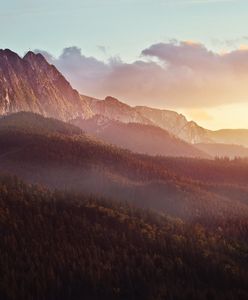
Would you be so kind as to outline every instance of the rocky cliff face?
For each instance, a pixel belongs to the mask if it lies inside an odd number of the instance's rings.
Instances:
[[[185,116],[176,112],[168,110],[163,110],[151,108],[149,107],[139,106],[134,108],[145,117],[152,121],[156,125],[166,130],[187,142],[193,144],[201,142],[210,142],[210,138],[208,136],[208,130],[201,127],[196,123],[192,121],[188,121]]]
[[[144,106],[140,106],[132,107],[112,97],[108,97],[103,100],[98,100],[84,96],[85,101],[87,101],[94,114],[98,116],[98,122],[99,120],[99,116],[103,116],[100,119],[104,124],[97,124],[99,128],[97,129],[101,130],[101,126],[105,126],[105,122],[107,117],[107,124],[109,124],[109,120],[117,121],[128,124],[129,123],[136,123],[146,125],[151,125],[159,127],[167,131],[171,134],[191,144],[206,143],[214,144],[215,143],[231,144],[242,145],[246,147],[248,146],[248,130],[229,130],[225,129],[216,131],[212,131],[199,126],[196,122],[187,120],[185,116],[174,111],[162,109],[157,109]]]
[[[45,116],[54,117],[65,121],[77,117],[90,118],[93,114],[87,102],[79,94],[76,90],[74,90],[58,70],[53,66],[49,64],[41,54],[36,54],[29,52],[22,58],[15,53],[7,49],[8,50],[0,50],[0,114],[4,114],[22,111],[29,111],[41,114]]]
[[[248,147],[248,130],[227,130],[211,131],[201,127],[193,121],[188,122],[184,116],[173,111],[156,109],[148,107],[132,107],[112,97],[107,97],[103,100],[99,100],[85,96],[81,96],[77,91],[73,89],[69,83],[63,76],[54,66],[49,64],[41,54],[36,54],[29,52],[22,58],[10,50],[0,50],[0,115],[4,115],[21,111],[28,111],[41,114],[47,117],[51,117],[66,121],[78,118],[83,119],[88,119],[96,115],[102,116],[101,122],[105,119],[121,122],[126,124],[133,123],[156,126],[166,130],[171,134],[189,143],[213,143],[236,144]],[[105,126],[104,124],[98,124],[98,127]]]
[[[142,106],[138,106],[134,109],[142,115],[150,120],[155,124],[160,127],[167,130],[172,133],[176,135],[180,132],[182,128],[186,126],[188,122],[186,118],[181,114],[179,114],[176,112],[168,110],[163,110]]]
[[[123,123],[131,123],[152,124],[152,122],[137,111],[132,107],[120,101],[115,98],[109,96],[102,100],[90,99],[89,104],[93,112],[97,115],[101,115],[106,117],[109,119],[122,122]]]
[[[88,98],[88,102],[94,114],[103,116],[111,120],[118,121],[124,123],[137,123],[145,125],[152,125],[157,126],[167,131],[173,135],[187,142],[192,144],[199,143],[205,143],[212,142],[210,135],[210,131],[206,129],[201,127],[196,123],[192,121],[188,121],[185,116],[174,111],[157,109],[143,106],[132,107],[122,102],[115,98],[111,97],[107,97],[103,100],[100,100]]]

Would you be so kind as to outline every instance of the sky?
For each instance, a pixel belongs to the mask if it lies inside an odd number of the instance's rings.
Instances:
[[[143,105],[174,110],[186,114],[188,119],[193,119],[203,126],[211,129],[228,128],[248,128],[248,50],[248,0],[69,0],[35,0],[0,0],[0,48],[8,48],[22,55],[30,49],[43,53],[49,61],[54,64],[81,93],[100,98],[111,95],[131,105]]]

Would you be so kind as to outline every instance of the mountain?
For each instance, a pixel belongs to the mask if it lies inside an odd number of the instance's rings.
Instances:
[[[87,100],[89,101],[89,105],[93,112],[97,115],[101,115],[108,118],[109,119],[122,122],[123,123],[135,123],[148,124],[152,124],[152,122],[137,111],[132,107],[122,102],[115,98],[108,96],[103,100],[91,99]]]
[[[117,121],[108,119],[108,118],[101,115],[95,115],[94,117],[86,120],[79,118],[72,120],[71,123],[79,127],[83,130],[107,142],[130,150],[134,152],[152,155],[175,156],[200,157],[205,158],[210,157],[204,153],[204,152],[185,142],[161,128],[153,125],[138,123],[124,123]]]
[[[99,115],[119,122],[117,123],[108,121],[112,125],[111,129],[108,125],[108,133],[102,128],[100,128],[104,140],[135,151],[144,153],[164,155],[203,156],[203,153],[171,136],[169,134],[154,126],[153,122],[131,107],[111,97],[106,97],[106,99],[101,101],[85,96],[79,95],[77,91],[72,89],[70,85],[54,66],[49,64],[41,54],[35,54],[29,51],[22,59],[15,53],[9,50],[0,50],[0,114],[4,115],[20,111],[28,111],[41,114],[47,117],[52,117],[66,121],[77,118],[84,119],[88,119],[96,115],[95,120]],[[119,140],[117,135],[121,135]],[[134,123],[131,125],[126,125],[130,123]],[[95,133],[92,129],[91,133]],[[116,133],[112,132],[116,129]]]
[[[132,107],[112,97],[107,97],[103,100],[100,100],[88,98],[88,103],[94,114],[103,116],[110,120],[119,121],[123,123],[137,123],[156,126],[166,130],[173,135],[189,143],[194,144],[202,143],[206,144],[208,143],[212,144],[219,143],[217,144],[239,145],[248,146],[248,130],[244,129],[226,129],[214,131],[203,128],[193,121],[188,121],[185,116],[174,111],[162,109],[157,109],[144,106],[140,106]]]
[[[100,100],[88,98],[88,103],[92,111],[97,115],[101,115],[111,120],[118,121],[125,123],[136,123],[156,126],[161,128],[167,131],[171,134],[191,144],[203,142],[210,142],[211,138],[207,136],[209,131],[201,127],[196,123],[192,121],[187,121],[185,116],[176,112],[168,110],[163,110],[142,106],[132,107],[122,102],[115,98],[111,97],[107,97],[103,100]]]
[[[87,96],[83,96],[73,89],[63,76],[54,66],[49,64],[41,54],[35,54],[30,51],[22,58],[10,50],[0,50],[0,115],[23,111],[28,111],[41,114],[47,117],[51,117],[66,121],[78,118],[87,119],[91,118],[95,115],[100,115],[114,121],[125,123],[136,123],[148,126],[142,129],[137,125],[135,129],[136,134],[146,128],[149,129],[147,136],[151,136],[151,126],[157,126],[167,131],[171,134],[191,144],[202,143],[217,143],[232,144],[248,146],[248,130],[227,130],[211,131],[201,127],[193,121],[189,121],[182,115],[172,111],[166,110],[162,110],[146,107],[132,107],[114,98],[109,96],[102,100],[98,100]],[[156,153],[166,155],[166,151],[158,149]],[[148,153],[155,153],[150,149],[148,152],[145,146],[143,152]],[[153,127],[155,135],[160,130]],[[141,141],[143,137],[137,137],[137,143]],[[127,134],[129,133],[127,129],[129,127],[123,125]],[[189,156],[195,156],[196,150]],[[175,150],[176,156],[179,151]],[[134,146],[133,150],[138,151]],[[109,141],[114,142],[110,138]],[[126,143],[123,142],[124,147]]]
[[[135,153],[107,144],[89,136],[73,125],[27,112],[3,116],[0,121],[0,221],[1,229],[0,258],[0,299],[15,299],[145,299],[149,300],[166,299],[247,299],[247,294],[248,187],[248,161],[239,159],[234,160],[220,159],[216,160],[185,158],[154,157]]]
[[[153,157],[134,153],[99,141],[79,131],[75,131],[75,126],[58,121],[55,131],[50,129],[55,120],[40,117],[38,125],[33,114],[18,113],[14,115],[5,117],[0,124],[0,166],[1,172],[17,175],[27,182],[41,184],[51,189],[71,190],[88,194],[95,194],[114,199],[118,196],[118,200],[127,201],[139,207],[148,208],[188,220],[211,218],[211,223],[215,219],[220,221],[224,217],[241,218],[248,215],[248,202],[246,198],[248,191],[246,184],[248,177],[248,163],[230,162],[224,164],[220,161]],[[5,123],[9,124],[12,117],[11,123],[15,125],[10,128]],[[26,117],[27,130],[23,125]]]
[[[138,106],[134,109],[145,117],[152,121],[156,125],[164,129],[177,136],[185,141],[193,144],[201,142],[207,142],[211,140],[207,136],[208,130],[201,127],[196,123],[192,121],[188,121],[185,116],[176,112],[168,110],[157,109],[148,107]]]
[[[91,300],[134,299],[154,300],[163,299],[221,299],[247,299],[248,273],[247,257],[248,241],[248,159],[237,158],[233,160],[226,158],[207,159],[194,157],[205,157],[202,151],[196,148],[202,146],[210,152],[211,145],[192,145],[176,137],[172,125],[185,128],[185,136],[192,144],[211,133],[172,112],[159,112],[164,118],[146,116],[139,111],[110,97],[102,101],[78,94],[55,68],[47,63],[42,56],[30,52],[23,58],[6,49],[0,53],[0,233],[0,299],[8,300],[19,299],[87,299]],[[140,153],[132,152],[108,143],[114,143]],[[143,153],[158,154],[167,156],[150,156]],[[226,138],[233,139],[230,133],[225,133]],[[170,157],[166,155],[191,157]]]
[[[248,130],[244,129],[224,129],[215,131],[206,129],[200,126],[194,121],[188,121],[184,115],[175,112],[170,110],[158,109],[142,106],[138,106],[134,109],[154,124],[166,130],[185,141],[192,144],[204,143],[205,144],[226,144],[230,148],[235,148],[231,145],[240,145],[248,147]],[[231,158],[235,154],[230,152]],[[235,153],[237,153],[238,146]]]
[[[71,86],[53,65],[50,65],[41,54],[36,54],[29,52],[22,58],[10,50],[0,50],[0,115],[21,111],[32,111],[50,117],[54,117],[62,120],[66,120],[80,116],[86,118],[92,116],[93,114],[86,101]]]

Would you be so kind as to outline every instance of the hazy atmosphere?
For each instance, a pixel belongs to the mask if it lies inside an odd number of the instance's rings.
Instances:
[[[4,0],[0,1],[0,300],[234,300],[248,300],[248,22],[248,0]]]

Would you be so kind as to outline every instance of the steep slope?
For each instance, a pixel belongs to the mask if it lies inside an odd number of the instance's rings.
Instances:
[[[105,100],[89,99],[87,100],[93,112],[97,115],[101,115],[111,120],[118,121],[125,123],[136,123],[156,126],[166,130],[171,134],[176,136],[181,139],[189,143],[210,142],[212,138],[208,137],[208,130],[201,127],[194,122],[193,121],[189,122],[183,115],[173,111],[156,109],[142,106],[132,107],[122,102],[115,98],[110,97],[106,97]]]
[[[194,122],[188,122],[184,116],[172,111],[155,109],[144,107],[131,107],[110,96],[101,101],[85,96],[81,96],[77,93],[57,70],[54,66],[48,64],[42,55],[29,52],[22,58],[9,50],[0,50],[0,114],[4,115],[12,112],[23,111],[30,111],[39,113],[45,116],[55,117],[64,120],[74,119],[78,117],[86,119],[98,114],[112,120],[121,122],[126,124],[106,121],[103,129],[101,123],[98,129],[95,125],[100,123],[96,121],[97,117],[90,122],[93,127],[91,132],[108,141],[135,151],[144,153],[165,155],[202,156],[202,153],[192,148],[191,151],[185,150],[186,144],[181,143],[176,139],[164,133],[164,142],[162,132],[158,127],[156,130],[154,126],[162,127],[170,133],[190,143],[208,143],[212,144],[217,143],[243,145],[248,146],[248,130],[225,130],[213,131],[207,130],[199,126]],[[172,139],[178,146],[182,146],[181,151],[172,145]],[[129,123],[136,123],[146,125],[146,127],[135,125],[124,125]],[[130,130],[134,131],[130,136]],[[235,156],[230,152],[231,157]],[[125,135],[129,135],[130,139]],[[154,146],[150,146],[153,142]]]
[[[36,54],[29,52],[22,58],[10,50],[0,50],[0,114],[4,114],[21,111],[30,111],[42,114],[43,116],[55,117],[62,120],[66,120],[80,116],[85,118],[93,115],[87,103],[70,85],[54,66],[50,65],[41,54]]]
[[[99,100],[85,96],[79,95],[77,91],[72,89],[70,85],[58,70],[53,66],[49,64],[41,54],[36,54],[29,52],[22,58],[10,50],[0,50],[0,115],[21,111],[29,111],[41,114],[44,116],[52,117],[67,121],[78,117],[86,119],[98,114],[112,120],[124,123],[135,123],[158,126],[166,130],[170,133],[189,143],[215,143],[236,144],[248,146],[248,130],[226,130],[212,131],[202,128],[194,122],[188,122],[184,116],[172,111],[155,109],[147,107],[132,107],[112,97],[106,97],[105,100]]]
[[[173,111],[156,109],[142,106],[138,106],[134,108],[142,115],[150,120],[155,124],[160,127],[172,133],[185,141],[192,144],[202,142],[207,142],[211,141],[207,135],[208,131],[192,121],[189,122],[184,115],[178,113]]]
[[[197,149],[193,146],[183,141],[159,127],[152,125],[136,123],[124,123],[117,121],[111,120],[100,115],[97,115],[92,118],[87,120],[79,118],[71,121],[71,123],[79,127],[83,130],[107,142],[130,150],[136,152],[152,155],[175,156],[200,157],[205,158],[209,157],[202,151]]]
[[[135,110],[145,117],[152,121],[152,122],[160,127],[165,129],[177,135],[181,129],[182,128],[187,125],[188,121],[187,120],[183,115],[173,111],[167,110],[161,110],[143,106],[137,106],[136,105]]]

